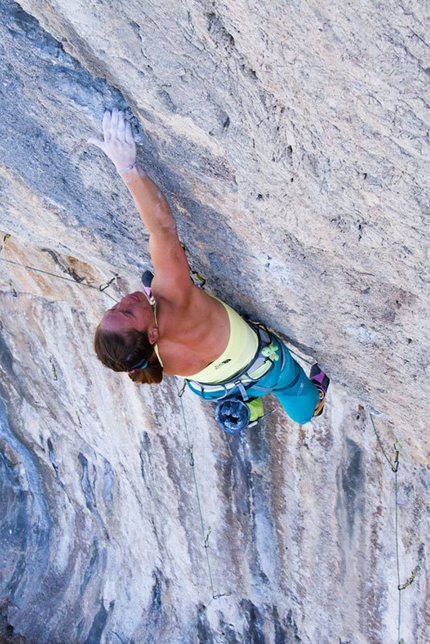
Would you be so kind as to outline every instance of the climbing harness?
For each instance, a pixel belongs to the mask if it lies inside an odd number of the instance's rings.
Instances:
[[[236,433],[241,431],[249,425],[250,417],[250,410],[244,401],[250,400],[245,389],[253,385],[268,372],[279,358],[278,353],[278,345],[272,341],[269,331],[264,327],[255,323],[247,322],[255,331],[258,338],[258,347],[255,356],[245,369],[230,380],[220,385],[207,385],[186,379],[182,388],[178,393],[179,398],[183,395],[187,383],[211,392],[220,390],[227,392],[222,397],[222,401],[218,402],[215,413],[215,419],[221,428],[230,433]],[[157,324],[156,313],[156,301],[152,292],[153,273],[149,270],[145,270],[141,277],[143,291],[149,303],[153,307],[155,323]],[[225,399],[229,389],[233,390],[236,386],[239,389],[243,402],[235,396]],[[259,378],[254,378],[249,374],[255,372],[260,369]],[[282,348],[282,367],[286,358]]]
[[[250,425],[251,412],[247,402],[252,402],[246,390],[253,386],[272,369],[276,361],[280,359],[277,351],[281,350],[281,370],[285,362],[285,353],[282,345],[277,343],[265,326],[248,321],[248,323],[258,336],[258,346],[255,356],[245,368],[229,380],[215,385],[206,384],[186,379],[184,385],[188,384],[189,388],[195,393],[205,399],[217,400],[215,411],[215,419],[220,428],[227,433],[234,434],[240,433]],[[259,374],[257,378],[252,377],[251,373],[256,373],[259,369]],[[222,392],[219,397],[212,394]],[[261,388],[262,392],[267,388]]]
[[[258,345],[256,353],[254,357],[248,365],[240,372],[227,381],[216,384],[207,384],[187,379],[185,380],[190,389],[204,399],[214,400],[214,396],[210,395],[225,392],[220,396],[215,396],[219,400],[231,395],[233,390],[238,388],[244,401],[250,400],[246,390],[255,385],[261,378],[267,374],[274,365],[277,360],[281,359],[281,370],[284,366],[285,362],[285,353],[282,345],[277,342],[275,337],[270,334],[266,327],[253,322],[247,322],[256,333],[258,338]],[[257,372],[255,371],[260,370],[258,377],[254,378],[251,374]],[[277,355],[280,349],[281,356]]]

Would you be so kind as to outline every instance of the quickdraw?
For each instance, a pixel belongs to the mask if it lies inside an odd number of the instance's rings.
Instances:
[[[398,585],[398,589],[399,591],[403,590],[412,584],[416,577],[419,571],[419,566],[411,572],[411,576],[407,579],[405,583],[403,584]]]
[[[116,273],[111,279],[101,284],[100,283],[99,290],[102,292],[106,290],[111,284],[115,282],[122,277]]]
[[[9,241],[11,237],[11,234],[6,233],[3,238],[3,240],[1,244],[0,245],[0,252],[3,250]]]
[[[209,538],[212,531],[211,527],[210,526],[207,530],[207,532],[205,538],[205,544],[204,546],[206,549],[209,548]]]
[[[196,271],[190,266],[190,277],[194,284],[200,288],[203,288],[206,283],[206,279],[203,277]],[[182,242],[180,242],[180,244],[183,249],[185,253],[187,253],[187,249],[186,245]]]
[[[394,443],[395,455],[394,461],[391,465],[392,471],[397,474],[399,466],[400,444],[398,440],[397,439]]]

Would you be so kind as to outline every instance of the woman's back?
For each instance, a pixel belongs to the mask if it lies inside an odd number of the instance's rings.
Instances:
[[[199,372],[221,355],[227,346],[230,335],[230,326],[227,312],[223,304],[193,284],[187,291],[187,296],[173,301],[164,297],[157,290],[157,281],[154,277],[153,293],[157,303],[157,319],[159,331],[159,338],[157,342],[157,348],[166,375],[179,374],[186,376]]]

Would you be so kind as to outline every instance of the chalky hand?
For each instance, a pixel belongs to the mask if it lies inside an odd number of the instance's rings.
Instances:
[[[136,145],[132,135],[130,123],[125,117],[124,112],[114,108],[111,112],[107,111],[104,113],[102,126],[104,138],[103,140],[92,137],[87,141],[97,146],[109,157],[116,167],[117,171],[121,173],[128,169],[133,167],[136,161]]]

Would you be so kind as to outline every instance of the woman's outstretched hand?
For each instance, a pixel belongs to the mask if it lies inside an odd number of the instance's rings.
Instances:
[[[116,167],[117,171],[122,171],[135,163],[136,159],[136,145],[132,135],[130,123],[125,117],[124,112],[114,108],[111,112],[107,111],[104,113],[102,126],[104,139],[102,140],[92,137],[87,141],[97,146],[109,157]]]

